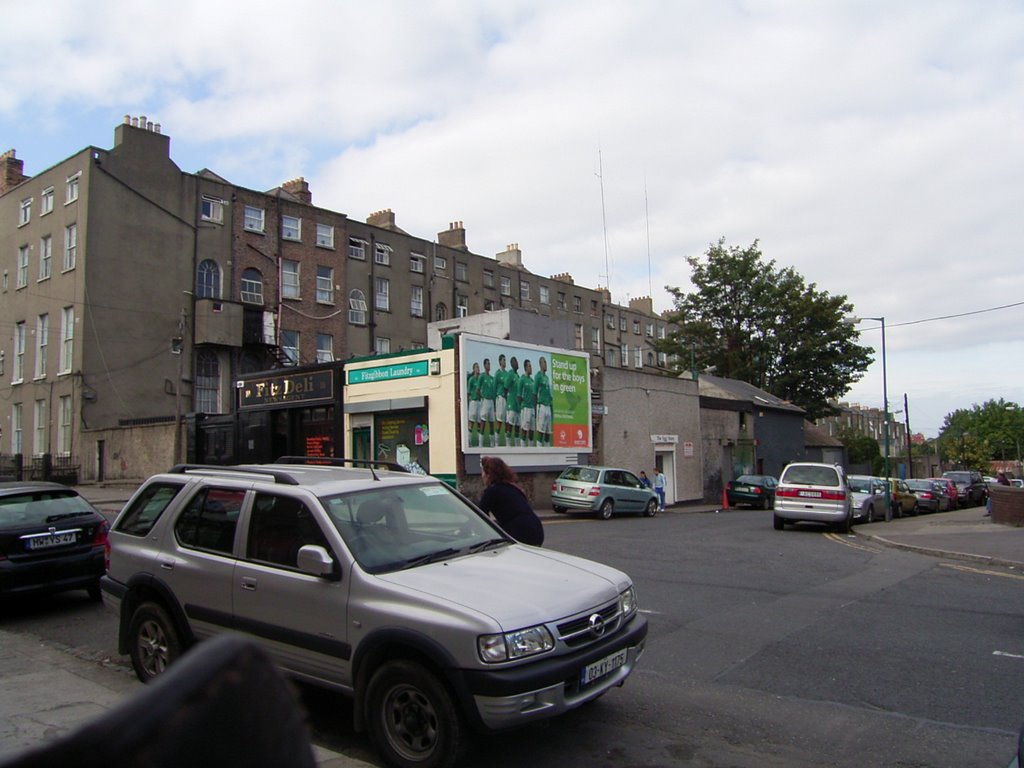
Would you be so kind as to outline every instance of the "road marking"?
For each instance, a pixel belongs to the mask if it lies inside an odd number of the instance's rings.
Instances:
[[[1024,580],[1024,575],[1020,574],[976,568],[957,564],[947,563],[939,563],[940,567],[944,567],[951,568],[956,570],[984,575],[999,576],[1013,579]]]
[[[881,553],[882,549],[867,546],[854,540],[852,535],[848,538],[831,532],[824,534],[825,537],[835,542],[857,550],[875,554]]]
[[[1020,659],[1024,660],[1024,655],[1016,654],[1000,651],[993,651],[993,655],[1007,657],[1016,659]]]

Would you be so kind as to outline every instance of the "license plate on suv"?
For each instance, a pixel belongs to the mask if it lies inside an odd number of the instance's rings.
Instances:
[[[627,655],[627,651],[624,647],[624,649],[605,657],[583,668],[580,674],[580,682],[581,686],[585,686],[610,673],[622,666],[626,663]]]

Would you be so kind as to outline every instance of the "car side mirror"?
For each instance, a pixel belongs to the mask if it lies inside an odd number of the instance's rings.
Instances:
[[[302,572],[332,580],[340,580],[340,573],[335,566],[335,562],[325,548],[319,545],[304,545],[298,550],[297,561],[298,567]]]

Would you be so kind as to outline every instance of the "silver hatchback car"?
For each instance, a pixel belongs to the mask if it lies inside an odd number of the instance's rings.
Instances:
[[[552,484],[551,499],[553,511],[561,513],[581,511],[595,512],[603,519],[610,519],[614,513],[634,513],[652,517],[658,512],[659,502],[657,495],[650,486],[644,485],[633,472],[621,468],[583,465],[575,465],[566,468]]]
[[[809,462],[798,462],[787,465],[782,472],[776,492],[776,500],[774,510],[774,529],[783,530],[785,524],[804,521],[826,523],[845,533],[849,533],[853,517],[852,498],[842,467],[832,464]]]

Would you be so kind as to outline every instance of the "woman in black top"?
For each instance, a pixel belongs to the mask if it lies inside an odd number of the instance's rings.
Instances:
[[[480,508],[493,516],[500,527],[508,534],[521,543],[537,546],[543,545],[544,533],[540,519],[536,515],[523,491],[516,484],[517,479],[515,474],[502,459],[495,457],[482,457],[481,462],[485,489],[479,503]]]

